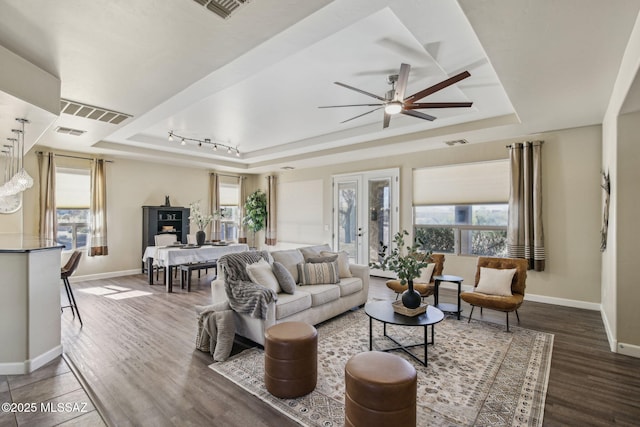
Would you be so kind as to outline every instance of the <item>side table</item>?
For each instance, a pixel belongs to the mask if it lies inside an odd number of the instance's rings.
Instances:
[[[434,303],[437,308],[446,313],[456,314],[459,321],[460,319],[460,315],[462,311],[461,306],[460,294],[461,292],[461,285],[464,279],[462,277],[450,275],[441,275],[433,277],[435,283],[434,296]],[[439,287],[441,282],[446,282],[457,283],[457,306],[453,304],[445,303],[439,303]]]

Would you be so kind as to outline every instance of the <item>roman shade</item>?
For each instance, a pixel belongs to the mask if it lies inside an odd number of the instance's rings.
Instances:
[[[413,174],[413,205],[421,205],[466,204],[505,202],[509,199],[509,187],[510,179],[508,159],[486,162],[461,164],[414,169]]]

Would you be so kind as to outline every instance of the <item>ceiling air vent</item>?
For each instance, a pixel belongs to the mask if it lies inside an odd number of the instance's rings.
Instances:
[[[114,111],[100,107],[97,107],[77,102],[64,99],[61,99],[61,112],[63,113],[98,121],[114,124],[119,124],[125,120],[132,117],[131,115]]]
[[[241,6],[249,2],[251,0],[193,0],[197,3],[203,6],[212,12],[213,12],[224,19],[226,19]]]
[[[87,131],[70,128],[64,127],[56,127],[55,131],[59,133],[72,135],[75,136],[80,136],[86,132]]]
[[[469,142],[465,139],[461,139],[457,140],[445,141],[444,143],[449,146],[453,146],[457,144],[463,145],[468,143]]]

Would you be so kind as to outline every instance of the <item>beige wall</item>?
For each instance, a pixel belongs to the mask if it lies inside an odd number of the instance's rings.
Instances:
[[[108,273],[139,271],[141,266],[142,228],[142,205],[163,205],[165,195],[170,195],[171,205],[188,207],[190,202],[200,200],[204,206],[208,206],[209,171],[205,170],[185,167],[176,167],[160,164],[116,158],[106,166],[107,176],[108,237],[109,255],[104,257],[87,257],[85,253],[75,276],[87,276]],[[38,190],[37,185],[25,192],[24,208],[17,215],[0,215],[0,230],[4,231],[11,228],[15,222],[24,221],[26,234],[37,234],[38,226]],[[57,166],[80,167],[89,167],[89,161],[56,157]],[[27,154],[25,164],[31,175],[38,180],[37,161],[34,149]],[[254,186],[255,179],[248,179],[248,186]],[[87,155],[76,153],[62,153],[83,156]],[[69,255],[63,254],[63,262]]]
[[[600,258],[599,249],[600,207],[599,173],[601,160],[601,128],[595,126],[536,135],[536,139],[545,140],[543,152],[544,218],[548,259],[546,272],[530,272],[527,291],[530,296],[538,295],[588,303],[600,303]],[[165,195],[170,194],[172,205],[188,206],[190,201],[208,199],[208,171],[181,167],[176,167],[116,158],[107,167],[108,180],[109,256],[83,259],[78,271],[78,276],[136,270],[140,268],[141,248],[141,206],[163,204]],[[400,214],[400,227],[410,230],[412,222],[412,169],[420,167],[500,159],[508,157],[505,145],[513,141],[497,141],[488,143],[451,147],[406,155],[280,173],[280,182],[314,180],[322,180],[323,227],[332,223],[332,205],[331,176],[337,174],[396,167],[401,169]],[[445,265],[446,273],[462,275],[468,285],[472,284],[476,258],[448,256]],[[35,232],[37,228],[37,188],[26,191],[24,216],[25,232]],[[27,157],[27,166],[37,178],[35,155],[32,151]],[[257,177],[249,181],[250,189],[258,185],[264,188],[264,179]],[[323,231],[321,241],[308,243],[332,242],[331,231]],[[0,227],[10,218],[0,217]],[[66,161],[58,156],[58,163],[62,166]],[[287,224],[279,224],[280,229]]]
[[[640,358],[640,335],[632,330],[637,324],[637,314],[627,309],[629,303],[638,302],[638,294],[628,287],[632,282],[623,283],[621,267],[624,268],[628,259],[625,251],[635,252],[637,244],[632,238],[630,245],[620,243],[626,238],[637,236],[637,226],[623,228],[619,220],[623,220],[633,213],[620,211],[623,205],[633,205],[636,195],[631,192],[624,194],[620,191],[626,186],[618,186],[622,181],[636,185],[638,181],[633,182],[634,170],[638,168],[637,153],[633,139],[637,146],[637,137],[633,135],[633,130],[637,129],[628,117],[619,117],[622,108],[634,84],[640,77],[638,73],[640,69],[640,14],[638,16],[624,55],[603,122],[603,155],[602,170],[610,172],[611,186],[609,217],[609,232],[607,248],[602,255],[603,268],[601,274],[602,316],[612,352],[617,351]],[[622,333],[630,341],[620,342]],[[625,202],[623,197],[630,197],[631,201]]]
[[[636,326],[640,325],[640,310],[638,310],[638,301],[640,301],[640,290],[637,267],[636,269],[638,240],[638,214],[640,210],[640,137],[640,112],[620,116],[618,120],[618,151],[623,154],[618,157],[617,170],[617,179],[611,186],[617,186],[618,199],[616,221],[619,232],[617,238],[617,255],[616,259],[618,304],[617,305],[617,337],[618,345],[640,345],[640,329]]]
[[[535,135],[535,139],[545,140],[543,151],[543,203],[547,257],[547,267],[545,272],[530,272],[527,284],[527,291],[530,297],[537,295],[565,300],[559,302],[594,308],[600,303],[600,262],[599,241],[600,219],[600,198],[599,175],[601,160],[601,126],[594,126]],[[318,168],[288,171],[279,174],[280,182],[323,180],[323,223],[332,225],[332,191],[331,180],[333,175],[361,171],[399,167],[401,171],[400,194],[400,227],[411,231],[412,221],[412,169],[421,167],[502,159],[508,156],[506,145],[512,141],[495,141],[495,142],[451,147],[374,160],[347,163]],[[474,279],[476,258],[465,256],[446,256],[445,273],[464,276],[466,285],[471,285]],[[331,231],[325,231],[321,240],[305,243],[332,243]],[[279,222],[277,227],[282,230],[288,224]]]

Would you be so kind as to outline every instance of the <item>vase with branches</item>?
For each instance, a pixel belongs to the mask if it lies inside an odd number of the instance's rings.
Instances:
[[[243,222],[252,233],[252,246],[255,246],[255,237],[256,233],[265,228],[267,216],[267,200],[266,195],[262,190],[258,189],[248,196],[244,205],[245,216],[244,217]]]
[[[370,267],[396,273],[402,285],[408,284],[408,289],[402,295],[402,302],[405,307],[413,309],[419,307],[421,302],[421,296],[413,287],[413,281],[420,276],[422,269],[428,266],[430,253],[419,253],[417,242],[410,246],[405,246],[405,236],[409,235],[408,231],[404,230],[395,234],[393,241],[395,247],[390,248],[381,242],[381,249],[379,253],[380,261],[376,263],[369,263]]]
[[[190,202],[190,216],[187,218],[199,229],[196,233],[196,242],[199,246],[205,243],[206,235],[204,230],[209,223],[219,215],[218,212],[214,212],[211,214],[204,214],[201,210],[200,201]]]

